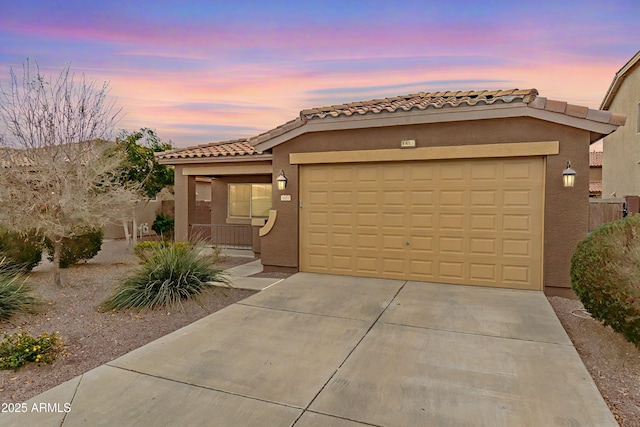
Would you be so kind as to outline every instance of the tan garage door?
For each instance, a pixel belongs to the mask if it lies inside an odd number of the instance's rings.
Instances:
[[[313,272],[525,289],[541,289],[544,170],[543,157],[525,158],[343,164],[302,165],[300,179],[301,271]]]

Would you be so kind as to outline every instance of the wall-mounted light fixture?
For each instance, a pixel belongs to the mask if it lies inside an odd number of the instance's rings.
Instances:
[[[287,182],[288,180],[285,175],[283,170],[281,170],[280,175],[276,178],[277,186],[278,190],[282,191],[283,190],[286,188]]]
[[[575,182],[575,178],[577,174],[575,170],[571,169],[571,165],[569,161],[568,160],[566,169],[562,172],[564,187],[573,187]]]

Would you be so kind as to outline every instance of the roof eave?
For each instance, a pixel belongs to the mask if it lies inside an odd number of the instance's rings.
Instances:
[[[261,154],[259,155],[246,155],[224,156],[195,157],[181,158],[158,159],[158,163],[164,165],[200,164],[201,163],[219,163],[240,162],[263,161],[272,161],[272,154]]]
[[[601,110],[608,110],[620,87],[625,79],[627,75],[631,70],[635,66],[640,63],[640,50],[615,74],[615,75],[609,88],[606,93],[604,98],[599,108]]]

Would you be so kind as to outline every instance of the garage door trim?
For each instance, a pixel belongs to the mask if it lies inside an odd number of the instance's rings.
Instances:
[[[559,151],[559,141],[543,141],[541,142],[532,142],[452,146],[425,147],[406,149],[359,150],[347,151],[334,151],[299,153],[290,153],[290,164],[296,164],[347,163],[384,162],[399,161],[433,160],[497,158],[523,157],[557,155]]]

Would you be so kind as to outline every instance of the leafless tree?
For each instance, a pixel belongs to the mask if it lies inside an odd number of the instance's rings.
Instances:
[[[108,83],[98,86],[83,75],[78,79],[70,71],[70,65],[65,66],[56,79],[48,78],[41,74],[39,67],[27,60],[23,65],[23,75],[20,80],[11,68],[9,84],[0,86],[0,224],[10,230],[20,232],[36,231],[53,242],[54,283],[61,287],[60,258],[63,238],[77,236],[110,222],[130,215],[139,196],[135,189],[123,185],[117,171],[123,159],[109,141],[120,112],[108,95]]]

